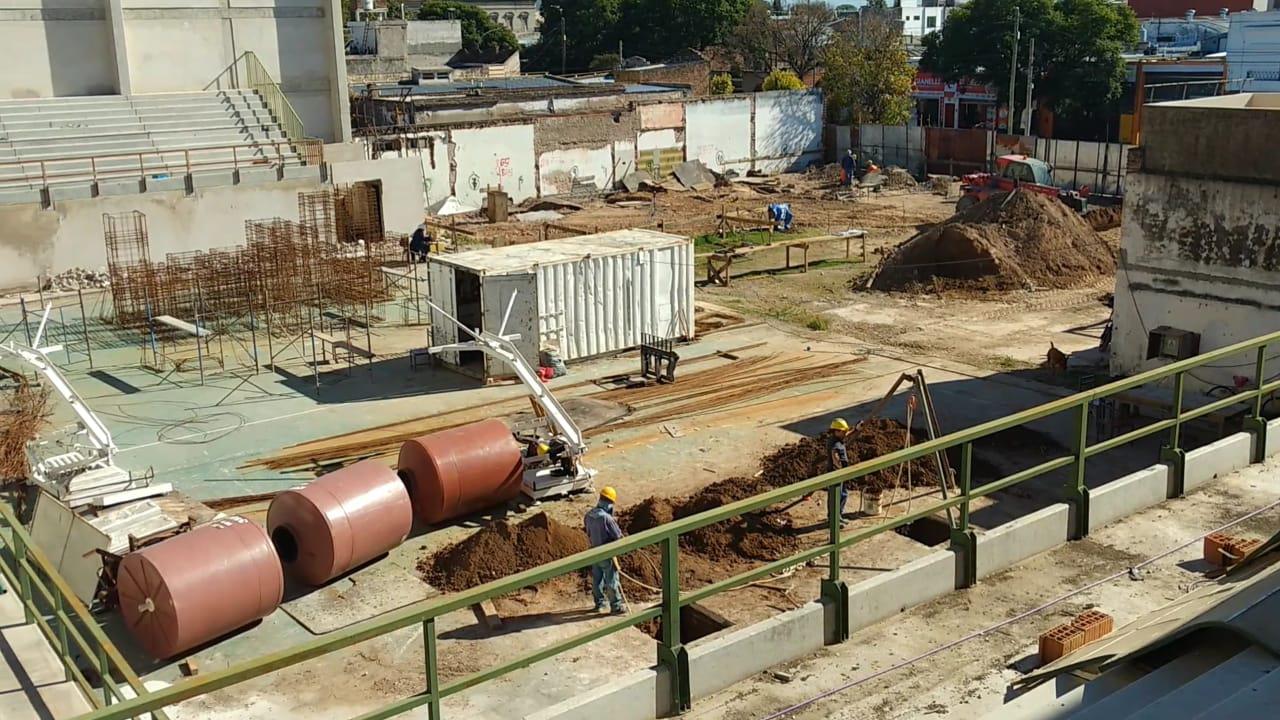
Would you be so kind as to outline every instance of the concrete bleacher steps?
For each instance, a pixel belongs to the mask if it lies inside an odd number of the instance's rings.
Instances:
[[[15,591],[0,595],[0,718],[7,720],[61,720],[89,712],[92,708],[77,685],[66,679],[64,666],[36,625],[25,622],[23,610]]]
[[[0,100],[0,202],[30,202],[45,190],[61,189],[61,196],[91,196],[97,192],[94,182],[116,186],[134,184],[147,179],[163,180],[188,174],[226,174],[239,169],[280,169],[282,175],[296,177],[303,162],[260,96],[253,91],[225,90],[144,95]]]

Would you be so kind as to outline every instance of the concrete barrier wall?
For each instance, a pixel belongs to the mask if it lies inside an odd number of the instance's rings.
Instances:
[[[1167,498],[1169,491],[1170,469],[1167,465],[1159,464],[1122,477],[1089,491],[1089,532],[1093,531],[1137,511],[1159,503]]]
[[[1213,443],[1187,452],[1185,459],[1183,485],[1184,492],[1199,486],[1221,475],[1229,473],[1249,465],[1251,460],[1253,435],[1247,433],[1236,433]]]
[[[1280,451],[1280,419],[1272,420],[1267,423],[1266,443],[1264,449],[1264,455],[1268,457],[1275,454]]]
[[[960,555],[950,550],[943,550],[913,561],[895,570],[859,583],[849,588],[849,624],[851,632],[871,625],[906,609],[949,593],[957,588],[957,579],[960,572]]]
[[[672,710],[670,703],[670,682],[665,668],[655,667],[638,671],[536,712],[526,715],[524,720],[649,720],[670,715]]]
[[[979,531],[977,535],[976,557],[978,578],[984,577],[1027,558],[1066,542],[1069,537],[1070,505],[1059,503],[1009,522],[987,531]]]
[[[815,652],[823,647],[825,638],[824,607],[821,602],[814,601],[797,609],[735,631],[689,646],[689,658],[692,696],[697,697],[709,695],[774,665],[790,661]]]

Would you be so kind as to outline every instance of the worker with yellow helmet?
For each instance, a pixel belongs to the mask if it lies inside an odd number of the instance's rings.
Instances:
[[[592,547],[597,547],[622,538],[622,532],[614,517],[614,509],[617,499],[617,492],[613,487],[607,486],[600,491],[598,503],[584,516],[585,529]],[[622,592],[616,561],[612,558],[595,564],[591,566],[592,593],[596,612],[604,612],[606,608],[605,599],[609,600],[609,608],[613,614],[624,614],[627,610]]]
[[[848,467],[849,461],[845,440],[850,431],[850,425],[842,418],[836,418],[831,422],[826,440],[828,471],[832,471]],[[844,512],[849,493],[848,486],[842,482],[839,493],[839,509],[841,517],[841,525],[845,525]]]

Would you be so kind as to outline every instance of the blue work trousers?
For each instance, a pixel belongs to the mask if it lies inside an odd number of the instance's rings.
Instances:
[[[604,608],[606,595],[610,602],[610,609],[616,611],[622,609],[623,602],[618,571],[612,560],[607,560],[591,566],[592,592],[595,608]]]

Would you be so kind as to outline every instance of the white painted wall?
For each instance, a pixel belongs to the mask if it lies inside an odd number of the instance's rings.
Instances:
[[[1280,329],[1280,272],[1260,270],[1261,253],[1280,244],[1280,187],[1196,178],[1185,178],[1136,172],[1127,175],[1120,262],[1116,282],[1111,368],[1113,374],[1129,374],[1166,364],[1168,360],[1146,358],[1148,331],[1164,325],[1201,334],[1201,353]],[[1253,352],[1197,370],[1186,382],[1190,388],[1216,383],[1230,386],[1235,375],[1253,378]],[[1243,262],[1231,258],[1244,256]]]
[[[754,149],[755,168],[770,173],[801,170],[813,162],[822,160],[822,122],[823,100],[820,91],[807,92],[768,92],[755,94]]]
[[[752,133],[751,129],[752,101],[750,97],[692,102],[686,103],[686,157],[690,160],[699,160],[712,170],[721,171],[732,169],[739,172],[745,172],[751,168],[752,150]]]
[[[594,148],[577,148],[549,151],[538,156],[539,191],[542,196],[564,194],[571,192],[576,178],[592,178],[591,183],[600,190],[611,187],[615,184],[613,153],[611,146],[605,146]]]
[[[0,7],[0,42],[5,60],[0,63],[0,98],[26,98],[68,95],[89,95],[118,93],[112,50],[111,28],[106,8],[106,0],[64,0],[56,5],[57,13],[47,12],[50,3],[40,0],[5,0]]]
[[[536,165],[534,155],[534,124],[525,124],[484,128],[451,130],[451,137],[455,145],[454,154],[457,169],[454,182],[454,190],[459,200],[465,204],[478,207],[483,204],[487,187],[502,188],[518,203],[536,194]]]
[[[37,274],[60,271],[72,267],[105,268],[106,261],[102,214],[139,210],[147,216],[152,260],[162,260],[167,253],[243,244],[245,220],[278,217],[297,220],[297,193],[319,188],[319,181],[289,181],[211,188],[188,196],[178,191],[61,201],[51,209],[42,209],[38,204],[0,205],[0,227],[10,228],[0,235],[0,288],[34,284]]]
[[[1280,92],[1280,73],[1276,72],[1280,64],[1280,9],[1267,12],[1237,13],[1231,14],[1225,49],[1227,55],[1228,75],[1231,81],[1248,81],[1246,90],[1250,92]]]

